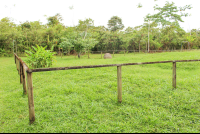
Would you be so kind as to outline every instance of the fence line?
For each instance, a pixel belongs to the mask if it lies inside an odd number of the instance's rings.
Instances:
[[[109,50],[105,51],[90,51],[91,54],[101,54],[101,55],[105,53],[120,54],[118,53],[123,54],[124,54],[124,55],[128,53],[132,53],[136,54],[139,53],[143,53],[147,54],[148,53],[147,50],[139,50],[141,51],[137,50]],[[177,52],[192,51],[199,51],[200,49],[186,49],[180,50],[182,49],[178,49],[176,50],[149,50],[149,53],[164,52]],[[61,56],[61,52],[63,54],[67,54],[68,52],[66,51],[62,52],[63,51],[58,52],[60,51],[55,51],[57,54],[57,56]],[[25,52],[14,52],[19,56],[25,56]],[[87,49],[85,54],[85,51],[83,51],[81,55],[87,54],[86,53],[88,52]],[[74,54],[70,53],[70,55],[78,55],[78,53]],[[7,53],[5,54],[10,54],[14,53],[10,51],[11,52]],[[5,53],[2,53],[1,55],[1,51],[0,53],[0,57],[3,54]]]
[[[23,87],[24,93],[25,95],[27,93],[26,88],[26,84],[27,82],[28,91],[28,95],[29,113],[29,120],[31,125],[35,120],[34,104],[33,93],[32,72],[50,71],[62,70],[77,69],[91,68],[104,67],[112,67],[117,66],[117,90],[118,94],[117,99],[118,97],[118,102],[122,103],[122,77],[121,79],[122,66],[131,65],[136,65],[149,64],[168,63],[172,62],[172,87],[175,88],[176,88],[176,62],[187,62],[200,61],[200,59],[190,60],[182,60],[164,61],[147,62],[135,63],[130,63],[116,64],[98,65],[79,66],[63,67],[49,68],[45,68],[29,69],[27,65],[14,53],[14,58],[18,72],[19,75],[20,73],[20,83],[23,83]],[[27,81],[26,83],[25,71],[27,74]]]
[[[144,54],[148,53],[148,51],[146,50],[105,50],[101,51],[88,51],[92,54],[98,54],[107,53],[118,54],[120,53],[126,55],[124,54],[131,53],[135,53],[133,54],[140,53],[146,53]],[[184,49],[180,50],[182,49],[179,49],[175,50],[150,50],[149,49],[149,53],[164,52],[178,52],[191,51],[198,50],[196,51],[200,50],[200,49]],[[65,51],[56,51],[57,53],[57,55],[61,55],[61,53],[64,54],[68,54],[67,50]],[[82,56],[85,52],[85,54],[89,52],[86,50],[87,51],[82,51]],[[71,51],[70,54],[72,54]],[[76,54],[77,56],[77,53]]]
[[[29,112],[29,120],[31,125],[35,120],[34,104],[33,96],[33,92],[32,77],[32,73],[27,73],[27,77],[26,78],[25,71],[26,73],[28,69],[29,71],[29,69],[25,62],[22,61],[21,58],[19,58],[14,52],[14,58],[16,65],[17,71],[18,69],[18,73],[20,76],[20,84],[23,84],[23,94],[27,94],[27,86],[28,88],[28,96]],[[27,83],[26,81],[27,79]]]

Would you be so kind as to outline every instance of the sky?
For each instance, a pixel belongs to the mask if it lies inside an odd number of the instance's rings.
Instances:
[[[141,25],[144,23],[144,18],[148,13],[152,14],[156,13],[152,7],[156,4],[161,7],[166,3],[166,1],[172,2],[173,1],[177,7],[188,5],[190,5],[194,8],[186,11],[192,16],[182,18],[184,22],[180,22],[180,26],[187,32],[193,29],[200,29],[200,18],[199,16],[200,10],[199,6],[200,2],[199,0],[156,0],[158,1],[150,0],[0,0],[0,19],[7,17],[11,17],[16,24],[20,24],[20,22],[31,21],[39,21],[43,24],[47,24],[47,17],[52,16],[58,13],[60,13],[63,19],[62,23],[66,26],[70,26],[77,25],[79,20],[84,20],[90,17],[94,22],[94,26],[103,26],[107,27],[108,21],[112,16],[117,16],[121,18],[125,28],[129,27],[133,27]],[[138,3],[142,3],[142,8],[137,8]],[[70,10],[70,7],[73,6],[74,9]]]

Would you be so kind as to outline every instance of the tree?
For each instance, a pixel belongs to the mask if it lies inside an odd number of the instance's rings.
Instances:
[[[22,31],[23,30],[32,28],[31,27],[30,22],[27,21],[21,24]]]
[[[6,18],[1,19],[0,24],[0,48],[4,49],[7,52],[12,50],[13,46],[13,39],[17,38],[19,33],[16,28],[16,25],[12,22],[11,21],[9,18],[5,17]]]
[[[131,39],[131,38],[125,35],[122,37],[123,44],[120,46],[124,49],[124,53],[128,48],[128,47],[130,44],[129,43]]]
[[[100,51],[98,50],[103,51],[101,50],[105,49],[104,39],[105,41],[104,35],[106,34],[107,30],[104,26],[97,26],[99,27],[94,27],[91,32],[92,33],[92,37],[96,39],[96,41],[98,41],[98,43],[96,43],[96,44],[93,50]]]
[[[165,28],[161,29],[161,36],[159,37],[161,45],[162,44],[163,44],[162,48],[167,50],[179,47],[181,45],[181,41],[184,41],[180,38],[182,38],[184,33],[182,33],[182,31],[180,27],[177,22],[173,22],[170,26],[166,26]]]
[[[189,44],[192,43],[193,43],[194,39],[195,41],[194,37],[192,37],[191,35],[186,37],[188,42],[188,44],[189,50],[190,48]]]
[[[89,57],[90,59],[89,54],[90,49],[94,47],[96,43],[97,44],[99,42],[92,38],[88,38],[82,41],[84,41],[84,45],[83,43],[84,47],[88,50],[88,59]]]
[[[114,32],[115,31],[121,30],[125,27],[124,26],[122,23],[122,19],[121,18],[117,16],[115,16],[111,17],[111,18],[108,22],[108,27],[110,31]]]
[[[80,58],[81,52],[84,48],[85,40],[81,38],[76,38],[78,39],[74,40],[74,45],[75,43],[74,47],[76,51],[77,53],[78,51],[78,58]]]
[[[62,48],[63,52],[66,48],[68,52],[68,56],[70,53],[70,48],[73,47],[74,47],[73,42],[73,40],[72,39],[62,38],[63,41],[59,44],[59,47]]]
[[[54,16],[51,16],[47,18],[48,21],[47,25],[50,26],[54,26],[60,24],[60,20],[61,22],[63,20],[61,15],[58,13]]]
[[[161,24],[163,27],[167,25],[171,25],[171,23],[177,21],[179,22],[183,22],[182,18],[183,16],[186,17],[190,14],[182,12],[186,10],[186,9],[190,9],[192,8],[191,5],[187,5],[183,7],[179,7],[179,10],[173,1],[171,4],[170,2],[166,1],[165,5],[163,7],[159,7],[157,4],[154,6],[154,10],[156,10],[159,12],[153,15],[148,14],[145,18],[145,21],[149,21],[147,20],[153,21],[157,23],[161,23]]]
[[[84,40],[86,38],[88,29],[92,26],[94,25],[94,21],[93,20],[89,18],[90,19],[83,20],[85,21],[79,20],[79,23],[77,27],[78,29],[79,30],[84,32],[84,36],[82,36]]]

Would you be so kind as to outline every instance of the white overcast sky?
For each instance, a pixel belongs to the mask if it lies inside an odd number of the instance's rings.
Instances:
[[[122,21],[126,29],[128,26],[133,27],[143,24],[144,18],[148,13],[152,14],[154,13],[153,6],[156,4],[163,7],[167,0],[159,0],[155,2],[152,0],[0,0],[0,19],[5,17],[9,17],[13,18],[15,23],[19,25],[19,22],[32,21],[39,21],[46,25],[47,21],[45,15],[49,16],[53,16],[57,13],[60,13],[63,19],[62,23],[67,26],[73,26],[73,21],[76,26],[79,19],[83,20],[87,18],[90,18],[94,20],[94,25],[96,26],[103,25],[107,27],[108,20],[113,16],[119,16],[122,20]],[[200,1],[198,0],[168,0],[169,2],[173,1],[177,7],[183,6],[191,4],[193,8],[186,12],[191,13],[190,17],[183,18],[184,22],[180,24],[182,28],[186,31],[196,28],[196,29],[200,28],[200,7],[199,9]],[[137,8],[138,3],[140,3],[144,6],[141,8]],[[74,9],[72,11],[68,8],[73,5]],[[14,6],[15,3],[15,8]]]

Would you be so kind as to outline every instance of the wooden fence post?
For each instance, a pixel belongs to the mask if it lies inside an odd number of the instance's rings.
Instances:
[[[22,78],[23,82],[23,94],[27,94],[26,81],[26,77],[25,70],[26,72],[25,67],[24,63],[23,62],[22,69],[22,74],[23,80]]]
[[[16,56],[14,55],[15,65],[16,63]]]
[[[121,72],[121,66],[117,66],[117,79],[118,93],[118,102],[120,102],[121,104],[122,100],[122,85]]]
[[[18,59],[16,57],[16,66],[18,72]]]
[[[172,85],[175,89],[176,87],[176,62],[173,62],[173,70],[172,81]]]
[[[17,67],[17,61],[18,59],[16,57],[16,69]]]
[[[31,125],[35,120],[34,104],[33,93],[32,77],[32,72],[27,72],[27,78],[28,92],[28,97],[29,111],[29,119]]]
[[[17,64],[16,64],[18,72],[19,75],[19,59],[17,59]]]
[[[18,58],[18,73],[20,76],[20,62]]]
[[[20,83],[21,85],[23,80],[21,79],[23,79],[22,74],[22,65],[20,61],[19,62],[19,71],[20,79]]]

